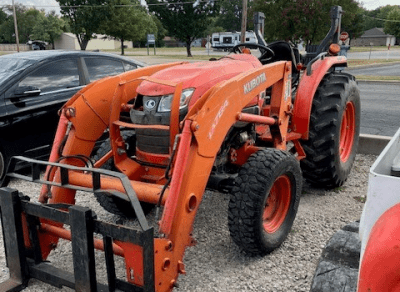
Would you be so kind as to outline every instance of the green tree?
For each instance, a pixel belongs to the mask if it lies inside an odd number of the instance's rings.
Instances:
[[[156,40],[156,44],[159,48],[160,47],[164,46],[164,42],[163,40],[166,35],[167,35],[167,31],[164,27],[159,19],[154,15],[152,15],[153,20],[156,25],[157,29]]]
[[[223,0],[220,4],[221,8],[215,24],[216,27],[223,27],[225,31],[241,31],[242,10],[243,6],[243,0]]]
[[[120,40],[121,44],[121,54],[124,55],[124,41],[139,41],[145,38],[147,33],[156,33],[157,29],[156,25],[152,18],[140,4],[138,0],[115,0],[110,10],[110,16],[103,24],[104,33],[116,39]]]
[[[60,37],[63,32],[64,21],[56,15],[55,11],[51,11],[45,18],[41,19],[37,22],[33,28],[32,38],[35,39],[42,40],[48,42],[52,44],[52,49],[55,49],[54,42],[56,39]]]
[[[36,24],[43,21],[45,18],[45,14],[44,9],[40,11],[34,8],[29,8],[25,13],[22,18],[23,19],[18,19],[18,29],[20,38],[30,40],[34,37],[32,35],[33,33],[33,29]]]
[[[4,9],[0,9],[0,43],[3,43],[4,41],[4,39],[2,33],[1,34],[3,24],[7,21],[7,14],[2,10]]]
[[[210,23],[206,30],[205,31],[203,37],[212,36],[213,33],[223,32],[227,30],[223,27],[216,24],[218,20],[218,17],[211,17],[210,19]]]
[[[20,43],[25,43],[31,39],[31,35],[34,27],[37,22],[44,18],[44,11],[40,11],[34,8],[28,9],[24,6],[18,3],[15,7],[17,19],[19,39]],[[10,4],[4,8],[7,15],[7,17],[0,26],[0,39],[5,43],[16,43],[14,24],[13,12],[13,8]]]
[[[0,9],[0,25],[4,22],[5,22],[7,18],[7,14],[2,10],[4,9]]]
[[[363,14],[363,9],[359,7],[359,3],[354,0],[339,0],[337,4],[332,0],[332,5],[341,5],[344,12],[342,16],[342,31],[345,31],[349,33],[350,38],[354,38],[359,37],[363,34],[364,30],[363,29],[364,21]]]
[[[388,13],[387,17],[387,21],[385,22],[384,31],[385,33],[390,34],[394,36],[399,39],[400,39],[400,9],[399,7],[395,7]]]
[[[68,19],[69,25],[71,32],[75,34],[79,43],[81,50],[85,50],[90,39],[94,38],[96,33],[100,32],[102,24],[110,17],[110,12],[111,8],[110,1],[104,0],[57,0],[61,7],[61,12],[64,17]]]
[[[174,37],[186,43],[187,56],[192,58],[191,49],[191,43],[198,37],[202,36],[210,23],[210,17],[220,8],[214,2],[180,0],[172,0],[168,1],[164,0],[146,0],[149,5],[149,10],[151,11],[159,18],[163,25],[168,31],[169,35]],[[151,5],[153,4],[160,4],[158,5]]]
[[[354,0],[286,0],[274,1],[254,0],[252,10],[264,12],[266,16],[265,25],[265,34],[268,41],[278,40],[276,39],[290,40],[295,43],[302,40],[308,43],[313,43],[321,41],[328,31],[330,26],[330,10],[332,6],[337,5],[342,6],[345,13],[342,17],[342,27],[353,32],[356,36],[361,30],[357,23],[363,19],[359,14],[358,3]]]
[[[345,31],[349,33],[350,39],[360,37],[364,32],[365,19],[364,14],[364,9],[359,7],[357,11],[354,15],[352,19],[352,22],[346,22],[342,24],[342,31]],[[346,13],[343,18],[343,19],[347,18],[347,17]]]

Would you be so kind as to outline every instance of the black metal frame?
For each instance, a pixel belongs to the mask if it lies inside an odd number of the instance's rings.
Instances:
[[[7,264],[11,278],[0,284],[0,291],[20,291],[25,288],[30,278],[34,278],[60,288],[66,286],[76,290],[85,292],[96,291],[141,291],[146,292],[155,291],[154,282],[154,250],[153,227],[143,231],[138,231],[123,226],[119,226],[97,220],[89,208],[78,206],[69,206],[68,212],[56,209],[57,206],[48,206],[29,202],[26,197],[22,197],[18,191],[8,188],[0,188],[1,221],[2,221]],[[70,226],[71,230],[74,274],[63,271],[42,260],[38,236],[38,231],[40,227],[39,217]],[[117,278],[115,272],[114,255],[112,249],[113,240],[133,243],[143,248],[143,260],[144,286],[140,287]],[[93,237],[94,233],[102,235],[104,244],[107,273],[108,285],[97,283],[96,278]],[[27,249],[24,243],[23,228],[21,216],[22,212],[26,215],[30,239],[32,243],[32,249]]]
[[[91,210],[85,207],[62,204],[45,205],[29,202],[29,197],[23,196],[16,190],[5,188],[0,188],[0,211],[7,266],[9,267],[10,278],[4,282],[0,284],[0,291],[22,291],[32,277],[57,287],[67,286],[78,291],[138,291],[149,292],[155,291],[154,280],[154,230],[149,226],[135,192],[128,178],[122,173],[96,168],[78,167],[66,164],[46,162],[17,156],[11,158],[8,168],[7,176],[47,185],[90,192],[107,192],[131,203],[142,230],[138,231],[122,226],[99,221]],[[70,226],[74,273],[68,273],[57,268],[42,259],[38,234],[41,218]],[[140,287],[123,280],[116,278],[114,256],[112,245],[113,240],[131,243],[143,247],[143,274],[144,286]],[[94,251],[94,233],[101,235],[103,239],[108,285],[97,283],[96,277]],[[70,184],[69,171],[92,173],[93,189]],[[119,179],[126,193],[118,192],[114,190],[105,190],[101,188],[100,175],[115,177]],[[51,166],[59,169],[61,178],[59,183],[40,179],[41,166]],[[21,213],[24,212],[32,248],[25,248]],[[30,176],[15,172],[15,167],[20,161],[31,165],[31,172]]]
[[[104,169],[83,167],[79,167],[66,164],[49,162],[32,159],[21,156],[15,156],[10,159],[6,176],[24,180],[36,183],[49,185],[58,187],[95,193],[98,192],[107,192],[111,195],[130,202],[135,212],[136,216],[143,231],[149,230],[149,226],[140,203],[128,177],[122,173]],[[73,171],[91,173],[92,175],[93,188],[87,188],[70,184],[69,179],[69,171]],[[100,175],[115,177],[119,179],[126,193],[122,193],[114,190],[108,190],[102,189],[101,184]],[[49,166],[57,168],[60,170],[60,182],[49,181],[40,179],[41,170],[39,166]],[[31,176],[25,175],[15,172],[15,168],[19,161],[31,166]]]
[[[307,53],[303,60],[303,65],[307,65],[307,75],[311,75],[311,69],[308,69],[316,61],[326,55],[323,52],[327,51],[330,44],[330,42],[338,44],[341,27],[341,18],[343,11],[341,6],[335,6],[330,9],[331,21],[331,26],[329,31],[325,37],[319,45],[309,45],[310,51],[307,49]]]

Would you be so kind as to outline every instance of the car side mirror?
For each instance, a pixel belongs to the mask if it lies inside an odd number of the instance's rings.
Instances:
[[[13,98],[18,98],[25,97],[36,96],[40,95],[41,91],[40,89],[34,86],[22,86],[20,87],[19,87],[14,91]]]

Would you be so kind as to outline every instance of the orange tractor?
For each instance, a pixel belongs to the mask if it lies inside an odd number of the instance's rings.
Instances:
[[[43,184],[38,203],[32,203],[16,191],[6,188],[1,189],[2,222],[10,279],[0,285],[1,292],[22,290],[30,277],[59,286],[67,286],[80,291],[171,291],[180,275],[186,273],[183,261],[185,249],[195,243],[192,233],[193,223],[206,187],[230,193],[228,225],[232,239],[242,250],[251,255],[268,253],[280,246],[289,233],[298,209],[303,177],[315,185],[334,187],[344,184],[353,163],[358,142],[360,111],[359,93],[354,77],[334,69],[347,65],[346,57],[338,56],[341,8],[336,6],[332,11],[332,28],[315,52],[303,57],[288,42],[276,42],[268,45],[242,44],[235,47],[232,54],[217,60],[187,64],[182,62],[147,67],[95,82],[77,93],[60,111],[60,121],[49,163],[16,156],[10,164],[8,175]],[[93,192],[101,205],[109,212],[137,219],[141,228],[137,230],[97,220],[89,208],[74,206],[76,190]],[[63,273],[45,260],[61,238],[72,241],[74,274]],[[109,285],[97,284],[93,249],[104,250]],[[125,259],[126,280],[115,278],[114,255]],[[32,176],[14,172],[13,165],[20,159],[32,165]],[[156,216],[160,217],[157,236],[145,217],[153,208],[157,209]],[[108,129],[109,139],[96,151],[94,164],[91,158],[95,143]],[[257,58],[242,47],[261,49],[261,56]],[[40,175],[40,165],[48,165],[44,179]],[[307,66],[301,61],[309,58]]]

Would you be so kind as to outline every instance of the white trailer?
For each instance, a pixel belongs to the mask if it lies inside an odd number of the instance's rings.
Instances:
[[[226,51],[232,48],[236,45],[240,43],[241,43],[241,33],[239,32],[221,32],[217,33],[213,33],[212,35],[211,44],[212,48],[217,49],[221,49]],[[247,31],[245,35],[246,40],[244,41],[247,43],[257,43],[257,39],[255,33],[252,31]]]

